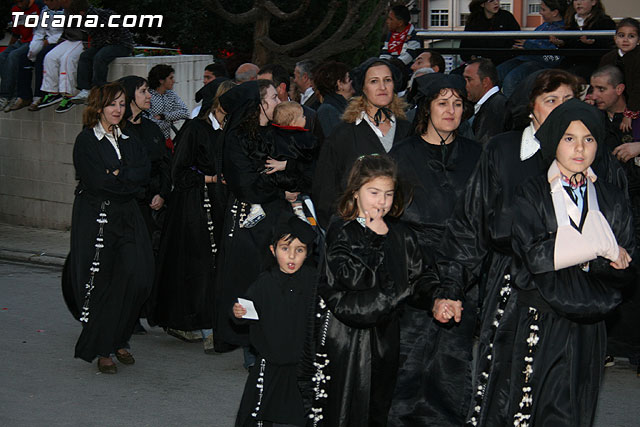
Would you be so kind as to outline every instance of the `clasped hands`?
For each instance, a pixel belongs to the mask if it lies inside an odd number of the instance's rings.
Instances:
[[[462,311],[463,311],[462,302],[458,300],[454,300],[437,298],[434,303],[432,312],[435,319],[442,323],[447,323],[453,318],[455,322],[459,323],[461,319]]]

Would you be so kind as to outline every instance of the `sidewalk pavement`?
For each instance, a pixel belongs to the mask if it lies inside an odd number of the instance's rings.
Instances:
[[[44,265],[55,266],[63,266],[66,257],[69,251],[70,231],[64,231],[34,228],[0,223],[0,259],[25,262]]]

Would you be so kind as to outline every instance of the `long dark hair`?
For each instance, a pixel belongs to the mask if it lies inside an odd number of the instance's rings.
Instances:
[[[272,80],[258,79],[257,81],[260,98],[260,101],[255,106],[255,108],[251,109],[245,116],[239,126],[241,130],[247,134],[252,139],[256,139],[258,136],[258,130],[260,126],[260,118],[261,104],[269,87],[274,87]]]
[[[596,3],[593,7],[589,16],[586,20],[583,28],[588,29],[596,22],[604,16],[606,16],[605,8],[601,0],[596,0]],[[576,12],[573,6],[573,1],[571,1],[566,11],[565,18],[565,28],[569,28],[577,25],[575,17]]]
[[[374,179],[380,177],[387,177],[393,180],[394,184],[394,198],[393,203],[388,215],[394,217],[398,217],[402,214],[404,206],[404,196],[401,185],[399,183],[396,163],[391,157],[385,154],[374,154],[360,156],[354,163],[350,171],[347,183],[346,188],[339,201],[337,212],[340,217],[345,220],[354,220],[358,215],[359,211],[354,195],[364,185]]]

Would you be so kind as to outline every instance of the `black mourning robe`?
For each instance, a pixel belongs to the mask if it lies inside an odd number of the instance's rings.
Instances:
[[[316,345],[317,378],[326,379],[317,383],[318,390],[324,390],[328,396],[317,398],[314,404],[314,414],[323,416],[318,425],[335,427],[386,426],[397,373],[399,354],[399,313],[404,302],[412,298],[416,304],[430,300],[430,293],[437,277],[420,247],[417,237],[407,225],[397,220],[385,219],[389,229],[388,235],[379,235],[355,221],[335,219],[327,230],[325,258],[318,289],[323,309]]]
[[[257,354],[256,364],[250,369],[236,422],[236,426],[256,426],[258,421],[301,426],[305,426],[306,420],[302,394],[298,382],[299,364],[304,354],[306,340],[312,335],[315,310],[314,298],[317,279],[317,269],[305,263],[296,273],[290,274],[282,272],[277,265],[262,273],[249,288],[243,298],[253,301],[260,320],[248,320],[250,327],[250,341]],[[260,391],[259,384],[263,385],[261,398]]]
[[[634,278],[633,269],[615,270],[608,259],[600,257],[589,262],[589,272],[584,272],[580,264],[554,271],[554,248],[558,226],[548,180],[542,175],[525,182],[514,197],[514,214],[518,219],[513,224],[513,247],[515,255],[511,271],[513,279],[513,293],[506,306],[504,315],[497,330],[494,344],[495,364],[493,368],[495,380],[485,393],[493,398],[487,400],[481,414],[483,426],[513,425],[515,419],[525,419],[529,425],[552,426],[589,426],[593,424],[604,363],[606,344],[604,316],[621,302],[620,289]],[[628,203],[622,190],[599,179],[594,184],[600,211],[609,223],[618,243],[634,257],[634,240],[632,218]],[[533,398],[530,406],[520,404],[527,397]],[[533,370],[527,375],[529,365]]]
[[[506,103],[507,99],[501,92],[497,92],[487,99],[481,106],[477,114],[475,114],[472,125],[472,130],[474,135],[474,139],[484,145],[488,142],[490,138],[504,132],[505,128]]]
[[[225,212],[221,251],[219,263],[217,301],[216,328],[222,341],[235,345],[249,345],[248,326],[238,325],[227,315],[237,298],[245,294],[249,286],[268,265],[272,257],[269,248],[273,228],[281,212],[292,212],[291,204],[284,198],[284,191],[289,189],[277,186],[284,183],[302,182],[303,178],[298,175],[301,169],[288,167],[284,170],[271,175],[263,174],[266,154],[274,151],[274,130],[271,126],[259,127],[255,138],[251,138],[243,129],[237,128],[229,130],[225,137],[223,152],[224,176],[230,193]],[[260,203],[267,216],[251,228],[239,228],[239,221],[253,203]]]
[[[153,234],[160,231],[162,226],[161,222],[156,220],[159,212],[164,210],[164,206],[160,211],[153,211],[149,206],[154,196],[159,195],[167,202],[172,187],[171,178],[171,151],[166,147],[165,138],[161,129],[153,122],[145,117],[141,117],[140,123],[136,124],[128,122],[123,130],[125,134],[134,136],[145,145],[151,165],[150,180],[146,186],[145,191],[138,200],[140,209],[148,229],[150,235],[154,244],[154,250],[157,250],[158,246],[153,238]]]
[[[513,257],[511,229],[514,217],[513,202],[516,188],[528,178],[546,174],[547,167],[539,150],[531,157],[523,161],[520,158],[522,131],[511,131],[496,136],[486,145],[477,167],[471,176],[460,200],[447,224],[440,247],[441,255],[437,261],[438,271],[442,286],[435,291],[434,297],[465,301],[465,293],[473,293],[473,286],[482,274],[482,279],[479,283],[480,331],[476,369],[478,376],[484,371],[488,373],[488,377],[482,380],[483,387],[489,388],[495,378],[488,365],[497,363],[495,354],[492,350],[495,329],[494,322],[499,322],[502,316],[499,310],[503,310],[509,298],[511,286],[510,265]],[[599,144],[597,157],[592,167],[599,179],[611,183],[626,191],[626,178],[618,162]],[[471,406],[472,412],[476,406],[481,407],[494,397],[483,399],[484,393],[475,394]],[[479,378],[474,378],[474,391],[478,384]],[[477,424],[492,426],[480,419]]]
[[[82,331],[75,347],[75,356],[89,362],[100,356],[106,357],[122,348],[126,348],[141,309],[149,294],[153,280],[153,255],[150,241],[145,224],[135,199],[143,190],[149,179],[150,164],[143,143],[132,137],[121,136],[118,140],[121,158],[106,137],[98,141],[93,130],[86,128],[78,136],[74,145],[73,158],[78,183],[73,207],[70,251],[65,265],[62,282],[64,299],[75,318],[84,318]],[[93,284],[89,294],[86,285]],[[118,176],[112,174],[113,170],[119,170]],[[88,312],[82,308],[88,303]],[[97,220],[107,220],[101,225]]]
[[[400,322],[401,333],[400,366],[392,407],[389,416],[389,424],[394,426],[417,425],[458,426],[464,423],[471,390],[471,367],[473,336],[476,320],[477,296],[465,300],[464,315],[460,324],[444,325],[434,320],[429,307],[423,310],[408,306],[401,315]],[[444,232],[445,224],[451,213],[479,159],[482,149],[477,142],[458,136],[451,143],[444,146],[428,144],[419,136],[413,136],[402,141],[389,152],[396,161],[401,175],[413,189],[413,197],[401,218],[414,224],[424,251],[428,253],[436,253]]]
[[[636,282],[623,289],[623,302],[606,319],[607,327],[608,355],[620,357],[628,357],[632,360],[637,360],[640,356],[640,312],[640,275],[636,274]],[[634,222],[636,244],[640,243],[640,167],[636,166],[633,158],[621,164],[625,172],[628,182],[628,191]],[[622,113],[616,113],[611,120],[604,111],[607,134],[606,144],[611,150],[620,145],[634,140],[630,132],[622,132],[619,127],[622,120]],[[637,263],[634,267],[637,271]]]
[[[324,142],[321,149],[316,171],[313,182],[313,199],[320,224],[324,229],[328,226],[330,218],[335,212],[337,201],[345,187],[349,172],[354,162],[359,156],[377,153],[385,153],[385,150],[379,139],[368,124],[363,120],[359,124],[342,122],[335,127],[332,133]],[[408,136],[411,130],[410,122],[398,118],[393,143],[395,144]]]
[[[183,131],[175,152],[172,171],[174,186],[167,209],[158,258],[155,285],[149,305],[149,324],[186,331],[212,328],[214,315],[214,291],[217,250],[220,244],[225,200],[221,200],[214,183],[205,184],[205,175],[215,176],[219,131],[215,131],[209,123],[201,119],[193,119]]]

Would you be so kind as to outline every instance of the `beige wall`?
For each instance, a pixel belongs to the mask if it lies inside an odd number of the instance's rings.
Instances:
[[[72,157],[73,144],[77,135],[81,130],[83,108],[79,106],[68,112],[61,114],[55,113],[53,106],[37,112],[31,112],[25,109],[10,113],[0,113],[0,222],[56,229],[66,229],[70,227],[72,205],[76,183]],[[110,67],[109,80],[130,74],[146,76],[150,68],[157,63],[170,63],[176,70],[177,83],[174,88],[191,109],[195,103],[193,99],[195,91],[202,86],[202,73],[206,65],[212,61],[211,55],[185,56],[170,57],[120,58],[115,60]]]

